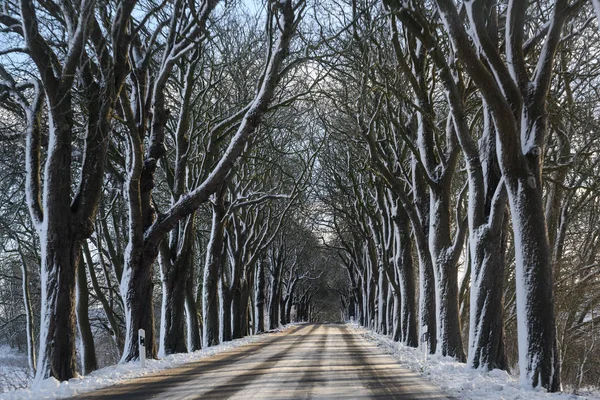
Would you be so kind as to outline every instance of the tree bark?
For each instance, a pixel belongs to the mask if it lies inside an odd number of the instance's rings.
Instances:
[[[396,270],[399,276],[400,293],[401,297],[400,301],[401,331],[400,340],[406,345],[412,347],[418,347],[418,333],[417,329],[418,325],[417,318],[416,298],[415,275],[409,226],[409,221],[405,211],[399,204],[396,208],[396,213],[393,217],[395,237],[395,246],[394,259]]]
[[[194,294],[194,283],[192,279],[187,279],[186,284],[185,309],[186,313],[187,341],[188,351],[193,352],[202,349],[202,337],[200,331],[200,319],[198,315],[197,303]]]
[[[186,248],[179,254],[174,262],[170,260],[165,260],[160,263],[162,279],[162,297],[161,320],[160,342],[159,357],[171,354],[187,352],[187,344],[185,336],[185,311],[187,280],[189,276],[187,269],[192,266],[191,249]]]
[[[91,329],[88,312],[89,306],[89,293],[87,283],[87,277],[85,263],[80,255],[78,262],[77,297],[77,320],[81,341],[81,356],[82,374],[86,375],[98,368],[93,334]]]
[[[227,342],[232,340],[232,305],[234,296],[233,292],[228,290],[228,289],[223,282],[221,282],[220,289],[220,305],[221,325],[221,338],[222,342]]]
[[[42,261],[41,272],[42,298],[40,336],[40,347],[36,380],[40,380],[52,376],[60,380],[68,380],[76,375],[76,362],[75,339],[76,326],[75,313],[75,295],[76,277],[81,241],[76,235],[73,224],[74,220],[70,207],[71,201],[71,127],[72,113],[70,107],[70,95],[67,91],[63,103],[50,109],[51,126],[49,152],[46,161],[43,206],[44,215],[43,228],[39,230]]]
[[[463,349],[458,304],[458,260],[451,251],[453,247],[450,241],[449,211],[449,191],[447,187],[443,189],[430,188],[430,227],[429,234],[431,258],[433,262],[436,287],[437,348],[437,352],[443,355],[454,357],[460,361],[465,361],[466,357]]]
[[[258,334],[263,333],[265,329],[264,313],[265,295],[265,283],[264,264],[262,258],[257,264],[255,296],[255,333]]]
[[[28,365],[31,372],[35,375],[36,371],[35,341],[34,326],[34,317],[31,299],[31,293],[29,287],[29,274],[25,257],[22,250],[20,241],[17,237],[18,249],[21,260],[22,282],[22,287],[24,307],[26,315],[27,350],[28,358]]]
[[[156,358],[157,354],[155,335],[153,293],[153,265],[156,258],[156,253],[145,254],[138,251],[130,251],[130,256],[125,268],[121,284],[121,293],[125,306],[125,314],[127,327],[123,354],[121,359],[121,363],[127,362],[139,359],[138,329],[145,330],[146,358]]]
[[[223,220],[225,216],[225,210],[223,202],[223,194],[224,188],[221,188],[214,198],[211,234],[207,249],[202,290],[203,346],[205,348],[219,344],[220,339],[219,334],[219,292],[218,288],[219,282],[219,272],[223,261],[224,241],[224,225]]]

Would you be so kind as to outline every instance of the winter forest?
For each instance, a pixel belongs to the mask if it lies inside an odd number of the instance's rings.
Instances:
[[[523,384],[553,392],[600,385],[600,27],[600,0],[113,0],[0,0],[0,344],[27,354],[29,381],[52,377],[62,381],[110,365],[138,359],[138,329],[146,330],[146,358],[194,351],[298,321],[353,321],[408,346],[451,357],[477,369],[504,369],[519,377]]]

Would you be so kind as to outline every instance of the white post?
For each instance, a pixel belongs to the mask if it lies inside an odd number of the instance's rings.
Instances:
[[[138,333],[139,339],[139,346],[140,364],[141,368],[145,368],[146,354],[145,337],[145,333],[144,329],[139,329]]]

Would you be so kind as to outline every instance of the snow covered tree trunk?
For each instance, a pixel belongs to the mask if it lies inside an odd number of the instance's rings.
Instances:
[[[202,290],[203,346],[205,348],[219,344],[219,292],[218,288],[219,282],[219,271],[223,261],[224,241],[224,230],[223,219],[225,215],[225,211],[223,201],[223,187],[213,198],[212,223],[210,239],[207,247]]]
[[[416,248],[419,264],[419,341],[427,346],[430,353],[432,354],[436,353],[437,345],[436,298],[435,295],[435,280],[432,260],[428,245],[429,237],[429,222],[430,214],[429,210],[430,204],[429,197],[426,192],[426,184],[421,172],[417,166],[417,162],[414,156],[411,163],[413,196],[417,217],[411,218],[411,223],[415,232],[416,243]],[[417,221],[412,221],[412,219],[417,219]],[[403,204],[406,211],[406,205]]]
[[[186,297],[193,275],[191,271],[193,267],[193,249],[194,223],[195,213],[192,213],[186,220],[181,222],[183,232],[180,237],[173,232],[172,237],[173,246],[169,246],[164,241],[160,250],[160,261],[162,284],[162,296],[161,323],[159,357],[171,354],[187,352],[187,343],[185,335],[185,321]],[[180,245],[178,249],[173,249],[175,244]]]
[[[257,269],[256,276],[255,299],[255,333],[263,333],[265,329],[264,313],[265,297],[265,283],[264,264],[262,259],[257,262],[256,268]]]
[[[26,198],[32,221],[40,239],[42,301],[38,364],[35,381],[51,377],[66,381],[75,375],[75,290],[77,269],[81,244],[93,232],[93,223],[101,193],[106,151],[108,146],[109,126],[118,91],[123,79],[122,71],[123,63],[113,60],[108,53],[101,68],[104,81],[99,83],[90,77],[92,67],[83,61],[88,59],[85,50],[95,6],[95,1],[83,1],[78,5],[76,13],[71,13],[68,6],[58,8],[49,16],[40,21],[37,17],[37,6],[30,0],[23,0],[17,3],[20,20],[10,19],[11,30],[19,25],[15,32],[23,37],[25,52],[37,69],[32,82],[34,97],[32,105],[21,99],[27,121],[26,142]],[[74,138],[74,109],[72,105],[72,93],[75,86],[85,90],[85,125],[83,161],[78,171],[73,171],[71,161]],[[41,173],[41,104],[43,94],[46,100],[48,118],[48,143],[44,174]],[[55,36],[49,42],[44,37],[50,25],[58,27],[69,26],[67,34],[61,35],[60,56],[55,53]],[[125,24],[114,21],[112,46],[126,48],[128,42],[119,40]],[[118,14],[125,22],[133,5],[121,7]],[[76,176],[79,172],[79,182],[73,196],[72,177]],[[104,91],[97,90],[102,84]]]
[[[377,323],[377,330],[380,334],[387,335],[387,296],[388,284],[385,272],[382,266],[378,274],[378,286],[377,290],[378,294],[377,300],[378,304]]]
[[[400,296],[394,288],[393,284],[388,281],[388,286],[386,290],[387,294],[386,305],[386,330],[387,334],[393,337],[394,333],[395,322],[400,322],[399,314],[400,310],[399,308],[394,309],[394,303],[400,303]]]
[[[392,327],[392,337],[393,341],[400,342],[402,339],[402,319],[401,294],[394,292],[393,294],[391,312],[393,316]]]
[[[458,258],[452,252],[452,244],[449,240],[450,236],[449,215],[449,191],[430,188],[430,225],[429,236],[431,257],[433,261],[436,290],[437,345],[437,352],[443,355],[454,357],[461,361],[466,359],[462,343],[458,305]]]
[[[68,380],[76,375],[75,342],[76,323],[75,316],[75,301],[76,267],[78,260],[80,243],[74,243],[68,232],[72,231],[68,223],[47,223],[45,235],[40,241],[42,257],[42,300],[40,334],[40,349],[36,379],[44,379],[52,376],[60,380]],[[49,214],[55,211],[55,216],[59,214],[59,209],[46,207],[45,211]],[[66,194],[71,189],[67,187]]]
[[[419,340],[417,327],[418,329],[416,298],[415,274],[412,253],[411,239],[409,228],[409,221],[405,211],[399,204],[395,209],[397,213],[393,216],[395,237],[394,244],[395,245],[394,258],[395,268],[398,274],[401,298],[399,304],[401,308],[399,324],[401,328],[401,334],[399,338],[406,346],[418,347]]]
[[[254,276],[248,276],[241,286],[240,290],[239,309],[238,313],[237,326],[234,325],[233,332],[233,339],[241,338],[249,334],[249,317],[251,308],[250,299],[250,288],[254,286]]]
[[[194,282],[191,278],[186,281],[185,311],[186,313],[187,341],[188,352],[199,351],[202,347],[202,339],[200,331],[200,320],[198,316],[198,312],[197,303],[194,294]]]
[[[368,326],[370,329],[377,330],[378,326],[378,311],[377,313],[378,297],[379,267],[378,268],[376,250],[373,241],[370,238],[365,245],[367,268],[367,298]]]
[[[492,232],[488,231],[482,234],[478,230],[470,236],[471,260],[470,323],[468,365],[473,368],[494,369],[507,369],[508,365],[504,350],[503,303],[503,282],[505,263],[504,255],[506,244],[505,230],[503,222],[500,228]]]
[[[504,351],[503,290],[505,262],[507,218],[505,214],[506,200],[504,185],[500,180],[496,158],[496,137],[488,107],[484,106],[484,122],[483,133],[479,143],[479,150],[477,154],[475,143],[470,137],[464,121],[460,121],[460,116],[455,116],[459,140],[466,158],[469,190],[469,211],[468,215],[469,229],[469,245],[471,269],[469,341],[467,364],[472,368],[495,369],[509,369]]]
[[[76,325],[75,312],[75,291],[78,260],[80,256],[81,239],[76,237],[77,231],[73,225],[74,219],[71,210],[71,125],[72,113],[70,107],[70,94],[66,92],[62,103],[51,107],[48,153],[44,175],[43,212],[44,218],[38,230],[41,249],[41,278],[42,300],[38,363],[36,381],[52,376],[60,380],[68,380],[76,375],[75,340]]]
[[[128,246],[125,267],[121,283],[121,295],[123,299],[126,322],[126,329],[124,350],[120,362],[122,363],[139,359],[138,330],[143,328],[145,332],[146,352],[147,358],[156,358],[157,354],[155,335],[153,293],[153,264],[156,257],[156,253],[146,254],[142,251],[134,251]],[[142,250],[140,245],[137,250]]]
[[[17,239],[18,246],[18,250],[21,260],[22,282],[22,290],[26,321],[27,346],[28,364],[31,373],[35,375],[36,371],[35,340],[34,327],[34,320],[33,308],[31,300],[31,293],[29,287],[29,274],[25,257],[22,250],[20,240]]]
[[[172,264],[170,260],[165,260],[160,263],[162,280],[162,296],[161,323],[159,357],[171,354],[187,352],[187,344],[185,336],[185,308],[187,280],[189,276],[187,269],[192,267],[191,249],[182,249],[182,252]]]
[[[559,389],[558,379],[559,365],[556,337],[551,256],[543,209],[542,192],[539,187],[531,186],[531,178],[524,173],[521,177],[506,179],[515,240],[517,304],[517,321],[519,333],[519,362],[522,375],[534,386],[541,385],[554,391]]]
[[[77,292],[77,300],[76,304],[77,314],[77,320],[81,341],[81,349],[80,347],[81,358],[82,374],[86,375],[98,368],[94,339],[89,320],[89,294],[87,282],[87,277],[85,263],[80,255],[78,263]]]
[[[279,307],[280,325],[283,326],[287,324],[288,322],[286,319],[286,300],[281,297],[279,303]]]
[[[279,249],[280,254],[271,254],[271,266],[272,270],[269,300],[269,330],[275,329],[279,326],[280,320],[279,312],[280,310],[280,304],[282,295],[281,282],[281,253],[283,250]]]
[[[368,327],[370,326],[369,305],[369,287],[367,279],[361,279],[362,305],[361,303],[362,311],[361,315],[362,317],[362,321],[361,326]]]

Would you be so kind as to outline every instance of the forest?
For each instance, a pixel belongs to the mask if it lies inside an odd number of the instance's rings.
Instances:
[[[0,343],[27,353],[30,377],[38,381],[51,377],[64,381],[108,365],[139,359],[138,329],[145,329],[147,358],[190,352],[300,321],[354,321],[407,346],[454,358],[475,369],[502,369],[518,376],[523,384],[553,392],[600,385],[600,159],[600,0],[111,0],[0,0]]]

